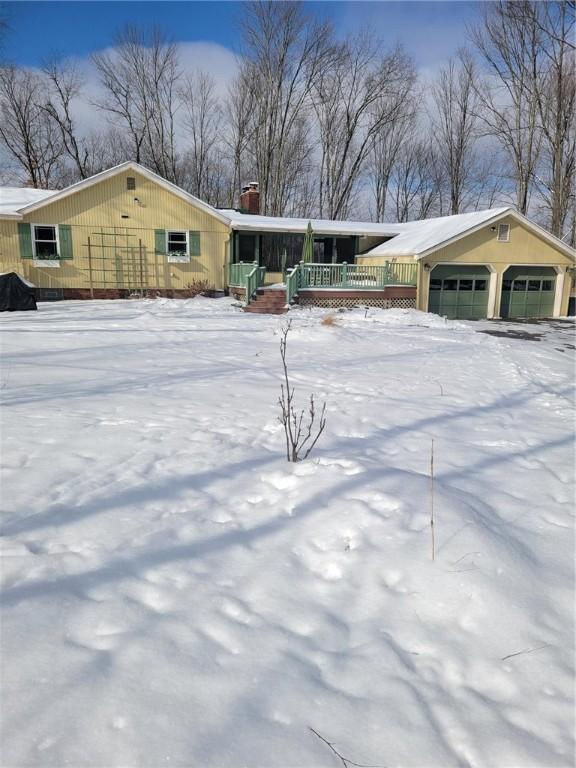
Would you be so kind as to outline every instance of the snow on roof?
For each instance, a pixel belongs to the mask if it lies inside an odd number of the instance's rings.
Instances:
[[[57,193],[52,190],[36,189],[32,188],[0,187],[0,215],[11,216],[17,216],[19,209],[31,204],[41,201]]]
[[[219,212],[228,218],[233,229],[244,231],[261,231],[302,233],[306,231],[309,221],[315,234],[348,235],[357,235],[392,236],[398,233],[404,225],[398,224],[351,221],[340,221],[317,219],[277,217],[247,214],[243,214],[233,209],[219,209]]]
[[[426,253],[470,230],[480,226],[513,210],[507,207],[479,211],[410,222],[396,226],[402,227],[399,232],[393,239],[376,246],[362,255],[375,256],[418,256]]]

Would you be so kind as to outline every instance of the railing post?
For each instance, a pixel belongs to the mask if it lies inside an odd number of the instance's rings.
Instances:
[[[342,285],[343,287],[347,287],[348,279],[348,266],[347,262],[343,262],[342,267]]]

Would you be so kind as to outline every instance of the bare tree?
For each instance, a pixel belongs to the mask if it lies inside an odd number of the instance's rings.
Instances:
[[[426,218],[432,215],[443,213],[437,207],[440,193],[441,181],[438,174],[437,159],[434,152],[434,148],[430,141],[418,139],[414,130],[408,139],[404,142],[397,155],[396,160],[391,169],[389,182],[390,186],[389,195],[394,203],[395,220],[402,222]]]
[[[186,132],[190,142],[189,156],[190,160],[190,184],[192,193],[209,203],[216,204],[221,203],[220,166],[222,150],[220,146],[222,119],[222,107],[215,93],[215,81],[209,74],[200,71],[186,79],[181,95],[184,103]]]
[[[474,172],[475,154],[475,145],[477,138],[478,100],[474,86],[476,76],[474,64],[470,53],[462,49],[458,53],[458,60],[450,59],[447,66],[441,70],[438,78],[432,88],[432,96],[435,108],[431,116],[437,152],[444,170],[449,188],[450,206],[449,214],[459,214],[466,206],[466,189],[469,181]]]
[[[243,181],[248,181],[247,176],[254,177],[256,173],[253,156],[248,152],[251,144],[251,128],[253,107],[252,100],[254,93],[246,70],[240,72],[228,93],[224,108],[225,112],[225,128],[223,136],[232,169],[227,204],[233,208],[237,203]]]
[[[546,213],[546,225],[557,236],[570,235],[570,212],[574,205],[575,147],[576,133],[575,122],[576,102],[574,50],[574,3],[562,1],[539,2],[500,0],[485,7],[483,23],[472,30],[472,38],[489,70],[488,86],[479,90],[483,106],[483,119],[492,135],[496,136],[512,161],[516,186],[516,203],[521,212],[528,212],[530,204],[530,190],[537,189]]]
[[[488,69],[487,79],[474,85],[481,106],[480,115],[487,133],[496,138],[503,148],[511,167],[515,190],[515,205],[521,213],[527,214],[541,147],[541,133],[538,117],[537,83],[540,77],[539,32],[537,25],[526,16],[523,2],[511,3],[505,0],[484,5],[482,23],[471,29],[470,36]]]
[[[237,84],[248,96],[251,105],[248,152],[252,155],[254,169],[260,184],[260,210],[265,214],[280,215],[295,201],[291,200],[292,183],[309,169],[310,145],[307,117],[310,88],[330,46],[330,26],[305,15],[301,3],[264,1],[248,3],[243,21],[243,58]]]
[[[94,163],[94,143],[79,135],[76,123],[72,114],[73,102],[81,93],[85,81],[74,64],[54,58],[44,64],[43,71],[48,81],[50,89],[47,101],[41,106],[53,121],[59,132],[64,150],[73,163],[75,180],[86,178],[103,169],[98,162]]]
[[[180,76],[177,46],[169,41],[159,29],[155,28],[148,34],[136,27],[127,27],[117,35],[114,52],[95,54],[93,59],[106,95],[97,105],[115,117],[118,124],[128,129],[131,159],[149,164],[151,168],[171,181],[178,182],[179,172],[176,144],[176,116],[180,106],[178,95]]]
[[[336,47],[326,65],[320,69],[312,84],[312,101],[320,132],[319,206],[321,215],[330,218],[343,218],[349,215],[353,194],[376,138],[385,128],[402,120],[411,108],[410,94],[416,79],[412,63],[399,48],[387,54],[383,53],[381,44],[371,35],[365,32]]]
[[[23,173],[24,181],[37,188],[50,188],[59,184],[64,150],[60,134],[52,120],[43,108],[45,92],[45,86],[40,76],[35,73],[11,66],[0,69],[0,138],[10,156],[16,160]]]
[[[373,215],[376,221],[385,220],[387,213],[387,207],[392,174],[396,164],[402,147],[410,131],[411,124],[415,118],[415,109],[413,108],[406,116],[390,123],[377,132],[372,143],[368,165],[369,177],[374,200]]]
[[[568,216],[575,203],[576,145],[576,76],[573,40],[574,34],[574,7],[563,1],[540,4],[528,4],[525,10],[529,23],[537,23],[541,36],[543,70],[536,87],[536,96],[543,137],[543,151],[545,166],[537,178],[545,205],[549,212],[549,230],[560,238],[564,236]]]

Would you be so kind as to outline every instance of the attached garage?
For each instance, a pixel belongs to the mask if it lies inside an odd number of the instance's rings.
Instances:
[[[536,267],[512,266],[503,274],[501,305],[501,318],[548,318],[553,316],[557,273],[552,267]]]
[[[428,311],[453,319],[468,319],[472,320],[487,318],[490,275],[489,269],[482,266],[467,266],[460,264],[442,265],[434,267],[430,274]]]

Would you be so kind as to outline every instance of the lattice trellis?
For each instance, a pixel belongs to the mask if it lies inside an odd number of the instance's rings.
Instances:
[[[308,298],[300,296],[298,303],[301,306],[313,306],[329,308],[336,308],[341,307],[352,308],[360,305],[377,307],[385,309],[394,308],[416,308],[416,298],[380,298],[367,296],[361,299],[344,297],[316,298]]]

